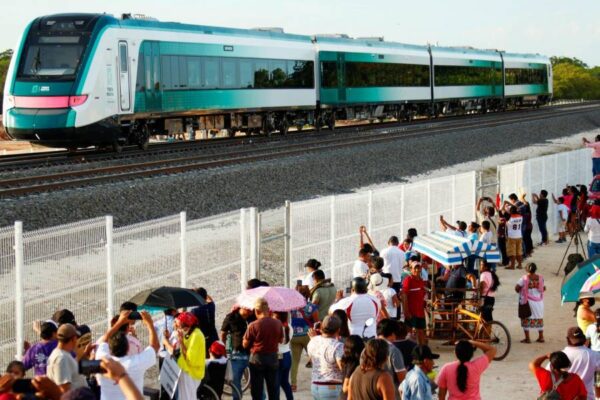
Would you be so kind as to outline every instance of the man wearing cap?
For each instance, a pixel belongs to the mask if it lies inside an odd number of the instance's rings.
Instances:
[[[416,330],[418,344],[426,344],[425,331],[426,324],[425,317],[425,298],[426,294],[425,287],[425,283],[421,276],[421,272],[422,266],[420,262],[412,261],[410,265],[411,271],[411,275],[407,276],[403,281],[402,296],[403,307],[405,315],[405,320],[407,324]]]
[[[266,383],[269,400],[279,399],[278,369],[279,365],[278,358],[278,346],[283,340],[283,327],[280,321],[270,316],[270,310],[267,301],[263,298],[258,298],[254,304],[254,308],[257,320],[249,325],[243,339],[243,347],[250,350],[249,368],[251,376],[251,394],[253,399],[263,399],[263,385]]]
[[[123,332],[122,327],[130,324],[131,321],[129,317],[132,311],[128,310],[123,310],[120,314],[118,319],[114,325],[105,333],[99,341],[99,345],[95,356],[98,361],[106,357],[110,357],[120,362],[140,392],[143,392],[144,372],[156,364],[156,354],[159,349],[159,342],[157,334],[154,328],[153,321],[149,313],[144,311],[140,312],[143,323],[148,332],[150,344],[141,352],[130,356],[129,349],[128,332]],[[104,377],[100,377],[101,396],[101,400],[125,400],[125,396],[119,387],[111,380]]]
[[[576,374],[581,378],[585,385],[588,395],[589,400],[595,400],[595,386],[594,384],[596,372],[600,371],[600,354],[585,346],[586,338],[582,330],[578,327],[570,327],[567,332],[567,345],[563,350],[571,362],[568,372]]]
[[[79,374],[78,369],[78,363],[72,355],[77,346],[78,332],[73,324],[67,323],[63,323],[58,329],[57,336],[58,342],[57,346],[50,355],[47,364],[47,375],[54,383],[58,385],[62,393],[64,393],[73,388],[83,387],[87,386],[84,376]]]
[[[57,327],[53,320],[41,323],[40,334],[41,341],[35,344],[27,350],[23,359],[23,363],[26,370],[33,368],[35,377],[36,376],[46,375],[47,363],[48,358],[57,346]]]
[[[341,360],[344,353],[344,347],[343,343],[337,340],[341,325],[340,319],[337,316],[333,315],[325,318],[322,323],[321,328],[321,335],[316,335],[313,330],[309,331],[311,339],[307,347],[308,354],[312,361],[311,386],[311,392],[314,399],[337,399],[342,389],[344,376],[342,370]]]
[[[404,400],[432,400],[432,395],[431,384],[427,375],[433,370],[434,364],[434,360],[440,358],[439,354],[432,353],[431,349],[426,345],[419,345],[414,348],[412,354],[414,368],[407,373],[404,380],[400,386],[401,398]]]
[[[343,298],[330,306],[329,313],[339,309],[343,310],[348,315],[348,325],[351,335],[358,335],[366,339],[374,338],[376,334],[376,326],[375,322],[381,309],[381,303],[377,298],[367,293],[368,289],[367,281],[359,277],[352,280],[352,293],[349,297]],[[372,320],[370,326],[368,320]]]

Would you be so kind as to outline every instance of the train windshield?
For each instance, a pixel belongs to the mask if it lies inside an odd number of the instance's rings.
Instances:
[[[82,37],[76,36],[39,36],[36,44],[30,44],[25,54],[24,62],[22,62],[19,76],[32,78],[39,77],[72,77],[75,73],[80,62],[84,47],[80,42]]]
[[[71,15],[65,15],[42,17],[36,20],[32,25],[19,61],[18,78],[25,80],[73,80],[82,61],[89,38],[98,17],[97,15]]]

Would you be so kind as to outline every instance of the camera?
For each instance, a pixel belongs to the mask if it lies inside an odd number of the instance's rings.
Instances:
[[[298,279],[296,283],[297,286],[302,286],[303,281],[301,280],[303,279]]]
[[[140,312],[137,311],[133,311],[129,314],[128,319],[131,320],[142,320],[142,318]]]
[[[351,292],[351,287],[346,287],[345,292],[346,294],[350,294]]]
[[[13,393],[34,394],[36,391],[35,387],[32,384],[32,380],[30,379],[18,379],[14,381],[12,388]]]
[[[78,365],[79,369],[79,374],[88,376],[94,374],[100,373],[104,373],[107,371],[102,368],[100,364],[102,360],[80,360]]]

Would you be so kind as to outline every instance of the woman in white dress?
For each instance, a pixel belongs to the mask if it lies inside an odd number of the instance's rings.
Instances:
[[[526,266],[527,274],[522,276],[517,283],[515,290],[519,295],[519,304],[524,304],[528,302],[531,309],[531,315],[527,318],[521,319],[521,324],[524,331],[525,337],[521,342],[524,343],[531,343],[530,336],[530,331],[538,331],[538,337],[537,342],[544,343],[543,328],[543,324],[544,302],[543,303],[544,292],[546,289],[542,275],[536,274],[537,268],[536,264],[531,263]]]

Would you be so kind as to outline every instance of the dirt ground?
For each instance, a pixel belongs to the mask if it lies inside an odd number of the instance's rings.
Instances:
[[[509,271],[499,267],[498,275],[501,281],[501,286],[497,295],[493,317],[505,324],[509,330],[512,337],[512,347],[509,354],[503,361],[493,362],[481,378],[481,394],[483,399],[529,400],[537,397],[539,392],[536,380],[527,368],[529,362],[539,355],[562,349],[565,345],[567,328],[576,325],[572,310],[574,304],[570,303],[560,306],[560,290],[563,274],[555,275],[568,244],[552,244],[548,246],[537,247],[532,258],[526,261],[535,262],[538,267],[538,272],[544,277],[547,290],[545,294],[545,309],[544,318],[546,343],[523,344],[519,342],[524,337],[520,325],[520,321],[517,317],[517,295],[514,291],[515,284],[524,272],[520,270]],[[303,358],[299,371],[298,390],[295,394],[295,399],[311,399],[310,388],[310,369],[303,367],[307,360]],[[429,341],[434,352],[441,354],[441,358],[437,362],[440,368],[445,362],[454,361],[453,347],[444,345],[442,341]],[[574,251],[574,245],[571,245],[570,252]]]

